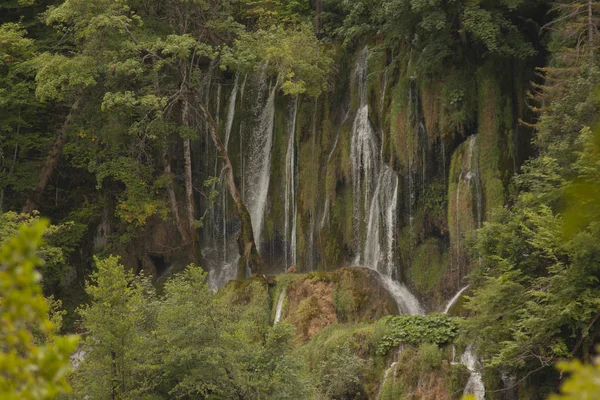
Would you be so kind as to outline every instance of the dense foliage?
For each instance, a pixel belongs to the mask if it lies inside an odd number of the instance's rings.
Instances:
[[[426,317],[405,315],[390,317],[386,317],[382,320],[391,332],[384,336],[379,344],[378,353],[385,354],[391,349],[397,348],[401,344],[419,345],[425,343],[441,345],[447,344],[453,341],[458,333],[458,327],[455,321],[446,315],[442,314],[431,314]]]
[[[293,333],[289,325],[279,324],[271,327],[269,323],[269,310],[264,303],[267,299],[256,286],[258,282],[250,284],[245,291],[250,298],[248,304],[235,298],[236,292],[214,296],[205,283],[206,274],[201,268],[191,265],[183,273],[166,283],[163,293],[159,295],[146,278],[127,273],[115,257],[96,260],[97,270],[86,290],[93,302],[80,310],[86,337],[84,346],[85,358],[75,372],[72,398],[77,399],[88,397],[96,399],[113,398],[125,399],[134,398],[279,398],[283,399],[306,398],[309,387],[304,383],[298,361],[291,357]]]
[[[600,130],[596,116],[600,108],[599,23],[600,2],[565,0],[11,0],[0,3],[0,245],[0,342],[0,397],[51,398],[68,389],[66,362],[76,340],[56,335],[65,309],[65,330],[82,330],[84,359],[71,377],[73,399],[262,398],[405,398],[417,387],[460,395],[468,372],[450,354],[450,345],[473,348],[493,399],[503,378],[515,376],[521,397],[536,399],[558,391],[563,373],[571,373],[557,398],[574,398],[597,389],[598,365],[592,363],[600,335]],[[467,299],[456,308],[463,319],[440,314],[392,316],[364,325],[356,310],[371,307],[368,291],[348,276],[331,283],[337,323],[312,337],[283,323],[273,325],[268,273],[297,262],[300,270],[336,268],[360,262],[365,225],[386,213],[360,197],[360,175],[370,173],[370,157],[394,175],[398,183],[386,239],[388,276],[404,282],[431,312],[468,283]],[[257,143],[244,143],[244,131],[272,132],[267,143],[270,176],[259,182],[264,209],[254,222],[244,171]],[[208,287],[208,273],[195,265],[216,260],[233,265],[238,278],[265,277],[230,284],[216,294]],[[310,298],[297,308],[296,321],[316,316],[320,299]],[[363,136],[366,157],[360,158],[355,135],[359,127]],[[260,109],[262,101],[273,106],[272,116]],[[383,372],[396,356],[401,365]],[[377,177],[364,190],[376,192]],[[296,254],[289,258],[290,235]],[[50,226],[40,223],[41,216],[52,219]]]
[[[66,379],[70,370],[69,355],[77,347],[78,338],[74,336],[61,336],[57,334],[60,323],[60,314],[51,320],[49,316],[50,306],[44,297],[39,283],[41,275],[35,268],[42,263],[37,254],[47,222],[39,221],[29,226],[22,226],[17,233],[3,244],[0,250],[0,307],[1,322],[0,331],[0,397],[9,400],[25,399],[30,400],[54,399],[62,391],[71,389]]]

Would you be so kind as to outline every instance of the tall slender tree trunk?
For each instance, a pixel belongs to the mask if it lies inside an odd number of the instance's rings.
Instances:
[[[322,18],[323,4],[323,0],[316,0],[316,37],[320,37],[322,29]]]
[[[594,65],[594,34],[595,26],[593,22],[593,0],[588,0],[588,25],[587,29],[588,31],[588,47],[590,62],[590,68]]]
[[[186,206],[188,223],[188,227],[192,241],[195,242],[194,227],[195,223],[193,180],[192,172],[191,149],[191,139],[184,139],[183,143],[184,155],[184,181],[186,196]],[[189,101],[184,100],[182,115],[182,121],[184,125],[188,127],[191,126],[190,121]]]
[[[163,159],[165,176],[166,174],[169,178],[169,182],[167,186],[167,190],[169,199],[170,208],[178,230],[184,242],[189,242],[190,240],[186,227],[184,226],[179,214],[178,206],[172,178],[172,172],[169,158],[168,157],[168,146],[163,147]]]
[[[231,196],[234,202],[236,212],[240,220],[240,231],[237,238],[240,260],[238,266],[238,279],[245,277],[245,269],[248,268],[253,274],[257,274],[261,272],[261,262],[257,247],[255,242],[250,214],[244,203],[234,175],[232,164],[224,145],[217,133],[217,127],[215,121],[204,105],[200,103],[199,106],[204,116],[208,122],[209,132],[212,139],[222,159],[226,182]]]
[[[45,162],[40,172],[39,179],[34,189],[29,193],[27,201],[22,210],[25,213],[30,213],[38,207],[39,200],[47,185],[61,156],[62,150],[67,140],[67,129],[72,123],[79,110],[81,103],[81,96],[72,106],[61,127],[58,129],[56,139],[52,147],[49,152]]]
[[[458,2],[457,5],[457,16],[458,26],[459,38],[461,43],[463,47],[467,47],[467,40],[466,33],[463,26],[462,19],[462,2]]]

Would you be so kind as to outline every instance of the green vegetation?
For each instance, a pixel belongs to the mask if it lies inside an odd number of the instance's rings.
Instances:
[[[42,241],[42,236],[47,227],[47,222],[38,221],[32,225],[21,227],[18,233],[1,246],[0,253],[0,313],[2,317],[0,335],[0,395],[3,399],[12,400],[22,399],[31,400],[53,399],[62,391],[70,390],[67,378],[70,368],[69,356],[77,344],[77,336],[62,336],[57,334],[60,324],[60,313],[51,320],[48,314],[50,306],[44,297],[39,283],[41,276],[36,269],[42,262],[37,255],[38,249]]]
[[[458,333],[458,326],[454,320],[446,315],[433,313],[425,317],[404,315],[384,318],[381,321],[389,328],[390,333],[384,336],[379,344],[378,352],[382,354],[387,354],[390,349],[396,348],[401,344],[421,345],[426,343],[443,345],[452,342],[456,337]],[[431,350],[427,348],[424,350]]]
[[[523,400],[579,398],[597,389],[596,345],[600,339],[600,112],[600,2],[565,0],[7,0],[0,4],[0,260],[0,398],[141,399],[359,399],[460,398],[471,371],[458,364],[460,350],[473,349],[489,400],[500,399],[508,389]],[[442,309],[449,299],[468,284],[470,289],[457,303],[461,318],[438,314],[399,315],[396,301],[382,285],[380,275],[401,282],[429,312]],[[399,180],[393,199],[373,199],[383,170]],[[81,334],[80,352],[85,358],[69,376],[68,357],[75,349],[74,332]],[[379,271],[350,267],[369,259]],[[283,299],[281,319],[274,325],[276,305]]]

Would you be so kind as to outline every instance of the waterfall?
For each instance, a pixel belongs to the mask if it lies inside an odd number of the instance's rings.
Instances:
[[[342,129],[341,127],[343,126],[349,117],[349,109],[345,115],[343,119],[337,132],[335,140],[331,150],[329,153],[325,167],[327,168],[337,147],[340,136]],[[325,204],[323,213],[319,228],[322,229],[324,228],[327,221],[329,214],[330,205],[330,201],[326,197]]]
[[[485,398],[485,389],[483,381],[481,372],[479,370],[479,363],[478,361],[472,352],[470,344],[461,357],[461,364],[465,365],[470,372],[471,373],[468,380],[467,384],[462,395],[473,394],[477,400],[481,400]]]
[[[234,119],[237,96],[239,88],[239,73],[236,73],[235,82],[229,100],[225,125],[225,137],[224,144],[226,151],[228,148]],[[227,262],[228,252],[228,237],[229,235],[227,227],[227,203],[228,193],[224,190],[221,191],[222,207],[222,223],[223,245],[223,260]],[[222,188],[224,187],[223,173],[221,174],[220,180]]]
[[[461,356],[460,364],[465,365],[470,372],[470,375],[462,395],[473,394],[477,400],[483,400],[485,397],[485,389],[480,370],[479,363],[472,351],[472,346],[468,345],[465,351]],[[458,292],[449,302],[445,308],[444,313],[446,315],[452,306],[469,286],[467,285]],[[453,362],[454,364],[455,352],[455,347],[453,346]]]
[[[225,137],[224,146],[228,151],[228,145],[230,138],[234,119],[237,96],[239,89],[239,73],[237,73],[235,78],[235,82],[229,100],[227,115],[227,118],[225,126]]]
[[[418,300],[407,288],[390,277],[380,273],[381,280],[384,286],[394,298],[398,306],[400,312],[412,315],[426,315]]]
[[[408,141],[405,147],[405,158],[407,165],[407,178],[408,200],[407,204],[408,218],[411,236],[413,232],[413,211],[415,200],[415,180],[413,174],[413,169],[414,149],[409,148]],[[411,83],[409,84],[408,97],[408,105],[416,108],[413,99],[415,97],[413,92],[414,90],[411,76]],[[407,123],[406,132],[412,132],[411,121],[411,115],[407,114]],[[410,106],[406,112],[410,114]],[[414,140],[413,145],[414,147]]]
[[[270,177],[271,150],[273,139],[273,126],[276,86],[269,86],[267,80],[267,69],[264,65],[255,76],[257,84],[251,86],[256,89],[257,98],[252,107],[255,124],[245,140],[243,135],[246,125],[245,121],[241,121],[239,125],[241,193],[250,213],[253,225],[256,244],[260,247],[260,242]],[[237,227],[228,215],[228,193],[223,190],[218,203],[221,209],[216,227],[223,236],[213,235],[214,240],[220,239],[219,245],[213,248],[207,247],[202,252],[205,264],[209,267],[208,284],[213,292],[225,285],[228,281],[236,278],[239,260],[237,242],[230,237],[233,233],[234,228],[228,228],[230,224]],[[241,79],[240,75],[236,73],[234,85],[225,108],[227,113],[222,122],[223,130],[224,146],[228,151],[233,131],[234,122],[236,115],[236,105],[243,102],[245,88],[247,80],[247,75]],[[224,177],[221,173],[221,183]]]
[[[446,305],[444,309],[443,314],[448,314],[449,311],[452,307],[456,303],[463,293],[463,292],[469,288],[469,284],[458,291],[455,296],[451,299],[449,301]]]
[[[383,118],[384,113],[385,101],[385,97],[387,92],[388,84],[388,69],[386,68],[383,74],[383,87],[382,92],[380,98],[380,118]]]
[[[462,144],[459,152],[457,153],[460,158],[460,172],[458,180],[456,184],[455,205],[454,204],[455,214],[454,219],[456,223],[454,245],[455,250],[456,268],[459,281],[461,278],[466,259],[465,251],[461,255],[462,246],[461,241],[468,233],[482,226],[483,220],[483,209],[482,190],[479,167],[478,144],[478,139],[476,135],[472,135]],[[461,210],[463,210],[463,217],[461,217]]]
[[[482,194],[479,167],[478,144],[478,140],[476,135],[472,135],[469,145],[470,150],[469,161],[469,165],[470,181],[474,181],[474,186],[475,196],[477,207],[477,228],[481,228],[482,224],[483,217],[482,206]]]
[[[78,350],[73,353],[70,356],[71,365],[73,370],[76,370],[80,365],[83,361],[85,361],[87,351],[85,350]]]
[[[257,127],[252,133],[251,143],[249,144],[245,168],[246,196],[245,200],[251,216],[254,233],[254,237],[258,251],[261,249],[261,239],[264,220],[264,215],[269,187],[271,167],[271,151],[273,140],[273,132],[274,122],[276,85],[272,85],[269,89],[269,96],[264,107],[260,113]]]
[[[387,276],[391,276],[393,271],[394,261],[394,242],[397,218],[396,214],[399,180],[397,174],[389,167],[385,165],[379,177],[378,182],[371,203],[367,227],[367,233],[364,248],[362,252],[364,258],[361,263],[377,270]]]
[[[510,374],[506,372],[502,372],[501,379],[503,384],[503,388],[505,391],[505,396],[506,400],[517,400],[518,396],[516,388],[517,386],[517,378],[515,374]]]
[[[236,251],[237,244],[233,241],[228,240],[230,233],[228,226],[228,201],[229,193],[224,188],[224,176],[222,171],[220,177],[221,186],[220,201],[217,203],[220,207],[220,219],[219,223],[222,237],[220,255],[219,260],[212,260],[214,263],[210,269],[207,281],[210,288],[214,291],[221,287],[230,280],[235,279],[237,272],[237,265],[239,257],[237,250]],[[229,143],[231,136],[236,109],[237,97],[239,90],[239,74],[236,74],[234,86],[230,95],[227,107],[227,112],[224,129],[224,147],[229,151]],[[206,258],[212,249],[205,249],[203,252]],[[217,238],[215,233],[215,241]]]
[[[274,320],[274,324],[277,324],[281,319],[283,304],[286,294],[286,288],[284,288],[280,293],[276,309],[275,319]]]
[[[367,69],[368,47],[365,47],[357,61],[355,76],[358,85],[360,104],[351,129],[351,153],[353,194],[354,198],[353,211],[356,257],[353,265],[362,265],[375,271],[380,275],[382,283],[394,298],[400,311],[409,314],[425,314],[416,297],[403,285],[392,278],[395,270],[394,250],[397,227],[397,210],[399,183],[399,178],[393,169],[382,163],[381,151],[373,128],[369,119],[369,108],[367,100]],[[364,222],[366,222],[366,235],[362,235]]]
[[[395,373],[396,369],[401,357],[404,350],[404,346],[401,344],[395,354],[393,358],[394,361],[391,364],[386,370],[384,374],[384,378],[380,386],[379,392],[377,396],[377,400],[381,398],[382,392],[388,379],[389,379],[391,374]]]
[[[351,135],[351,151],[353,198],[353,211],[355,242],[355,247],[360,250],[361,238],[361,230],[363,215],[367,215],[373,188],[371,183],[377,180],[379,162],[378,158],[379,154],[375,133],[369,120],[369,107],[367,101],[367,69],[368,47],[365,47],[358,59],[355,74],[358,85],[360,100],[360,105],[354,120]]]
[[[463,175],[462,170],[457,183],[456,194],[456,216],[455,214],[456,220],[456,243],[457,259],[457,263],[456,267],[458,272],[459,278],[460,279],[461,262],[460,261],[460,246],[461,248],[460,239],[460,221],[459,217],[460,207],[459,209],[460,203],[460,186],[462,181]]]
[[[296,188],[297,184],[296,171],[295,138],[297,113],[298,109],[298,98],[296,97],[293,102],[290,114],[292,115],[288,119],[288,143],[285,161],[285,169],[286,175],[285,179],[284,228],[285,236],[284,241],[285,263],[284,270],[290,266],[296,264],[296,219],[297,213]]]

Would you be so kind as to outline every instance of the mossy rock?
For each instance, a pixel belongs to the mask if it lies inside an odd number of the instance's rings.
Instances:
[[[414,253],[413,261],[410,268],[409,279],[423,297],[427,298],[429,303],[432,304],[434,309],[442,302],[440,286],[443,286],[443,278],[448,266],[448,253],[440,239],[434,238],[429,238],[418,246]]]

